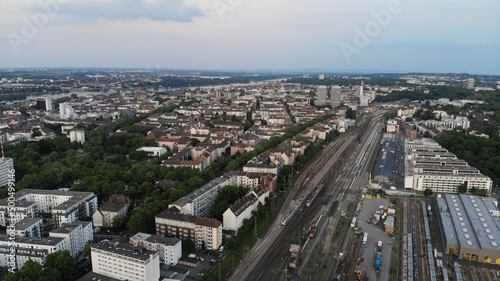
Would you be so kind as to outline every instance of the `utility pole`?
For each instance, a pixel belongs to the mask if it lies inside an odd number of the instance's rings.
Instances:
[[[221,271],[220,264],[221,266],[221,261],[220,252],[219,254],[219,258],[218,273],[218,279],[219,281],[223,280],[221,278]]]
[[[254,245],[255,243],[255,242],[257,234],[256,225],[257,225],[256,220],[257,222],[257,218],[258,217],[254,216]]]

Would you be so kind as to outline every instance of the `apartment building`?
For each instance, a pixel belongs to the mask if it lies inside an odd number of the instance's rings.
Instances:
[[[15,208],[20,208],[19,213],[15,219],[27,217],[34,217],[39,213],[52,213],[52,218],[56,228],[63,223],[71,223],[78,220],[83,220],[91,216],[97,209],[97,196],[91,192],[81,192],[69,191],[51,190],[29,189],[24,189],[15,193]],[[0,224],[2,216],[6,220],[7,214],[8,203],[5,199],[0,201]],[[30,209],[32,206],[32,201],[34,204],[34,210]],[[28,212],[23,215],[23,211]],[[22,210],[23,207],[28,210]]]
[[[249,193],[232,204],[230,206],[223,214],[223,229],[236,231],[243,226],[244,220],[252,218],[252,211],[256,209],[259,202],[258,198],[253,193]]]
[[[431,189],[434,193],[456,193],[461,185],[465,185],[468,191],[472,189],[481,190],[486,190],[487,193],[491,193],[493,183],[490,177],[484,175],[476,168],[468,165],[466,161],[457,158],[454,154],[449,152],[434,141],[429,139],[406,140],[405,145],[405,188],[420,191],[427,189]]]
[[[55,237],[62,238],[66,240],[66,244],[70,253],[72,257],[77,257],[79,253],[83,252],[86,245],[93,240],[93,230],[91,222],[77,221],[73,223],[64,223],[58,228],[48,233],[50,237]]]
[[[207,214],[212,209],[215,204],[215,199],[219,192],[222,187],[232,184],[228,175],[224,175],[213,180],[185,196],[181,198],[169,205],[169,207],[175,207],[183,214],[187,214],[195,216],[202,216]]]
[[[156,232],[157,235],[163,235],[172,237],[176,237],[183,240],[188,239],[193,240],[198,248],[204,244],[207,249],[217,250],[222,243],[222,223],[214,219],[206,218],[182,213],[175,207],[170,207],[170,208],[155,216]]]
[[[16,234],[17,237],[30,237],[41,238],[43,229],[43,219],[39,218],[30,218],[26,217],[15,224],[15,227],[14,227]]]
[[[66,239],[57,237],[42,238],[26,237],[17,237],[15,241],[17,247],[15,247],[15,268],[20,269],[29,259],[43,264],[47,255],[59,251],[67,249]],[[0,266],[5,267],[11,267],[10,260],[10,248],[13,247],[9,244],[7,235],[0,235]]]
[[[35,202],[20,201],[16,202],[14,207],[9,207],[9,203],[6,197],[5,199],[0,199],[0,226],[5,227],[10,226],[8,225],[13,225],[26,218],[35,218],[38,214]]]
[[[131,245],[117,242],[113,243],[105,241],[91,247],[91,256],[93,272],[106,276],[122,280],[137,281],[158,281],[160,278],[160,268],[159,255],[157,252],[148,250],[143,247],[135,247]]]
[[[154,235],[140,232],[130,237],[129,243],[136,247],[142,246],[149,250],[154,251],[159,253],[160,262],[169,265],[176,265],[178,261],[182,256],[182,242],[180,239],[167,237],[159,235]]]

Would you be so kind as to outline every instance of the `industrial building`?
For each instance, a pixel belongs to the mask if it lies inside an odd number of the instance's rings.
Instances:
[[[447,194],[442,197],[439,194],[437,200],[439,223],[445,242],[446,253],[454,255],[461,259],[489,263],[496,264],[500,264],[500,212],[498,208],[498,203],[495,199],[470,195],[460,194]]]

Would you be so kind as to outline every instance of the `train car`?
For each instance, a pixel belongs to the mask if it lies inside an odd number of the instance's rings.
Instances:
[[[312,226],[310,229],[309,238],[311,239],[315,237],[315,233],[317,229],[317,226]]]

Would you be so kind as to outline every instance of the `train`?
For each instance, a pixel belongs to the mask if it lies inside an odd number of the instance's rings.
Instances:
[[[301,196],[301,197],[297,202],[291,211],[287,214],[285,218],[282,222],[281,225],[284,226],[288,223],[288,221],[292,218],[303,203],[307,197],[308,196],[308,192],[305,193],[305,194]]]
[[[321,185],[316,186],[315,190],[313,192],[307,200],[306,205],[306,207],[310,207],[311,204],[315,199],[319,193],[322,189],[324,185],[323,184],[319,184]]]

